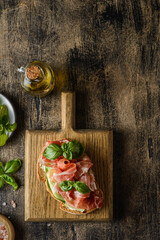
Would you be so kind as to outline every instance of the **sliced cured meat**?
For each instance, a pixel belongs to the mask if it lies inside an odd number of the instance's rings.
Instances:
[[[84,174],[77,180],[83,182],[84,183],[89,187],[91,191],[95,191],[97,188],[94,175],[91,173],[89,172]]]
[[[54,191],[58,193],[66,199],[64,200],[68,199],[66,200],[73,202],[73,200],[74,200],[72,196],[73,190],[67,191],[66,192],[60,189],[62,188],[59,187],[59,183],[55,183],[54,187]]]
[[[60,173],[56,174],[54,174],[54,178],[56,182],[66,181],[69,180],[73,180],[73,178],[75,174],[76,170],[77,172],[76,165],[75,163],[70,163],[70,166],[64,171]]]
[[[89,157],[85,152],[79,159],[78,157],[78,161],[90,161],[91,162],[90,158]]]
[[[102,196],[99,195],[99,193],[96,194],[98,195],[94,194],[93,198],[94,196],[94,200],[93,200],[95,203],[96,208],[101,208],[103,205],[103,201]]]
[[[62,159],[60,159],[57,163],[58,167],[62,170],[66,170],[68,167],[69,169],[69,167],[71,163],[70,161],[64,158]]]
[[[52,161],[46,158],[42,155],[41,158],[41,162],[44,166],[54,168],[52,167],[57,167],[57,163],[58,159],[52,160]]]
[[[92,192],[91,192],[89,197],[84,198],[77,196],[79,197],[74,197],[76,198],[69,200],[71,199],[65,199],[68,205],[75,208],[90,210],[90,209],[99,208],[100,204],[98,202],[98,198],[99,200],[98,195],[96,199],[95,197],[95,194]]]
[[[52,168],[49,172],[49,177],[51,182],[55,182],[57,180],[54,179],[54,175],[57,174],[61,173],[62,172],[59,168],[55,167],[56,168]]]
[[[83,174],[88,173],[89,169],[94,165],[90,162],[92,161],[86,160],[81,160],[80,162],[76,162],[77,170],[77,172],[75,176],[76,179],[79,179]]]
[[[63,143],[67,143],[71,141],[72,140],[67,139],[63,139],[59,141],[62,146]]]
[[[90,192],[85,194],[83,194],[75,190],[74,189],[73,197],[74,195],[74,199],[81,198],[88,198],[90,196]]]

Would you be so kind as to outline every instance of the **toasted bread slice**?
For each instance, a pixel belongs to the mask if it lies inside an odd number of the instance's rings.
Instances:
[[[46,175],[45,171],[40,167],[40,159],[42,154],[40,154],[37,162],[37,174],[40,181],[46,181],[47,178]]]
[[[82,215],[87,214],[91,212],[92,212],[97,209],[98,208],[96,208],[89,210],[84,210],[84,212],[76,210],[72,210],[66,206],[65,206],[63,202],[55,198],[52,192],[48,187],[46,174],[45,172],[40,166],[39,159],[40,161],[41,153],[37,162],[37,174],[40,181],[44,181],[46,186],[46,189],[51,195],[55,200],[60,202],[60,209],[68,213],[73,214]],[[101,189],[99,187],[97,183],[96,182],[97,188],[100,192],[103,199],[103,193]]]

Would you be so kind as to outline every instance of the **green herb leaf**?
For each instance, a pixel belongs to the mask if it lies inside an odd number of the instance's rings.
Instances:
[[[91,192],[91,191],[88,186],[84,183],[80,181],[78,181],[74,183],[74,186],[77,191],[83,194],[87,194],[87,193]]]
[[[4,133],[4,129],[3,124],[0,124],[0,135]]]
[[[72,152],[70,151],[67,151],[63,152],[64,159],[65,158],[69,160],[72,160]]]
[[[70,191],[73,187],[74,182],[72,181],[63,181],[59,183],[59,187],[64,191]]]
[[[9,115],[5,115],[5,117],[4,115],[2,119],[2,123],[5,127],[8,123],[9,125]]]
[[[0,163],[0,167],[4,168],[3,167],[3,165],[1,161]]]
[[[7,162],[4,168],[5,173],[9,174],[13,173],[12,174],[17,172],[19,168],[20,168],[22,164],[20,159],[13,159],[15,160],[11,160]]]
[[[6,105],[0,105],[0,146],[4,146],[8,138],[8,134],[9,132],[13,132],[17,127],[17,123],[10,124],[9,116],[8,111],[8,109]]]
[[[83,146],[80,142],[76,141],[70,141],[72,142],[64,143],[63,143],[61,147],[63,151],[63,156],[69,160],[78,158],[83,155],[84,151],[84,147]]]
[[[45,150],[43,154],[43,156],[50,160],[53,160],[61,156],[62,154],[62,150],[60,146],[56,144],[52,143],[54,144],[50,144]]]
[[[12,123],[14,124],[9,124],[5,126],[5,127],[8,132],[12,132],[16,130],[17,126],[17,123]]]
[[[4,178],[0,177],[0,188],[3,187],[4,183],[3,179]]]
[[[9,121],[8,109],[6,105],[0,105],[0,122],[1,124],[5,125],[10,122]]]
[[[61,146],[61,148],[63,151],[64,152],[68,150],[68,144],[67,143],[63,143]]]
[[[1,165],[0,168],[0,177],[3,176],[4,172],[3,168],[2,167]]]
[[[6,183],[10,184],[12,187],[13,185],[14,191],[18,189],[18,185],[13,177],[10,176],[6,174],[3,175],[3,179],[4,179]]]
[[[8,135],[5,133],[4,133],[0,135],[0,146],[4,146],[8,138]]]
[[[84,151],[84,147],[83,146],[80,142],[76,141],[72,141],[68,143],[69,147],[69,149],[72,153],[72,157],[73,159],[78,158],[83,155]]]

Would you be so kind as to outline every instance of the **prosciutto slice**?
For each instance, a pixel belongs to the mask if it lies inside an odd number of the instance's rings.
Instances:
[[[89,169],[94,165],[90,162],[92,161],[85,160],[85,161],[82,160],[76,163],[77,168],[77,172],[75,176],[76,179],[78,179],[83,175],[89,172]]]
[[[55,182],[58,182],[59,183],[63,181],[73,180],[73,178],[77,170],[76,168],[76,164],[75,163],[71,163],[68,168],[60,173],[56,174],[54,174],[54,178]]]
[[[103,202],[102,198],[99,193],[98,191],[97,193],[91,192],[88,198],[88,196],[83,197],[82,195],[76,194],[74,193],[76,192],[72,192],[71,198],[69,199],[70,198],[65,198],[66,201],[69,206],[76,208],[89,210],[97,208],[101,208],[103,206]],[[97,194],[98,192],[98,196]]]
[[[54,190],[62,196],[63,196],[67,204],[72,207],[81,209],[90,210],[97,208],[101,208],[103,204],[103,200],[101,195],[97,187],[94,175],[93,174],[91,169],[92,169],[93,164],[87,154],[85,152],[80,158],[69,161],[62,156],[54,160],[50,160],[44,157],[43,154],[44,150],[51,144],[53,143],[57,144],[61,146],[65,141],[67,143],[71,140],[65,139],[58,141],[48,141],[42,151],[41,156],[41,161],[43,165],[51,167],[51,169],[49,173],[49,177],[51,181],[55,183],[54,188]],[[64,191],[59,187],[59,183],[63,181],[69,181],[67,180],[74,181],[80,181],[84,183],[90,188],[91,192],[87,193],[88,194],[83,194],[79,192],[74,188],[69,191]]]
[[[97,190],[97,188],[94,175],[92,173],[88,172],[89,173],[85,173],[77,180],[83,182],[84,183],[89,187],[91,191],[93,191]]]

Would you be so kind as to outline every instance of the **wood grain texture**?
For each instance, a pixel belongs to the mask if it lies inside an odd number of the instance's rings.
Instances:
[[[57,240],[102,240],[159,240],[160,232],[159,224],[160,220],[160,192],[159,188],[160,170],[159,160],[160,156],[160,89],[160,39],[159,35],[160,23],[160,2],[156,0],[94,0],[90,1],[72,0],[13,0],[0,0],[0,91],[12,100],[16,108],[18,123],[18,129],[5,147],[0,149],[0,159],[3,163],[10,159],[19,158],[23,160],[23,165],[21,169],[15,176],[20,186],[19,191],[13,192],[10,187],[6,186],[0,190],[0,212],[10,217],[14,225],[16,233],[16,240],[49,240],[53,239]],[[71,90],[76,91],[76,129],[114,129],[114,151],[114,221],[106,223],[96,223],[54,222],[49,226],[45,223],[24,223],[24,138],[26,129],[49,130],[61,128],[60,94],[61,90]],[[32,97],[23,92],[19,83],[20,77],[16,71],[17,66],[21,66],[34,59],[46,61],[51,64],[56,74],[56,87],[52,94],[42,99]],[[10,203],[12,199],[17,203],[17,208],[13,209]],[[1,206],[3,202],[8,202],[6,207]]]
[[[73,129],[75,116],[75,101],[74,99],[76,94],[69,92],[61,94],[62,104],[61,110],[62,114],[62,130],[56,131],[43,131],[27,130],[25,137],[25,220],[28,221],[95,221],[103,221],[112,220],[113,214],[113,135],[111,131],[95,130],[82,130],[78,131]],[[75,215],[66,213],[60,209],[60,203],[53,199],[47,191],[44,182],[39,182],[37,175],[37,162],[39,155],[47,140],[60,140],[65,138],[80,141],[84,145],[86,152],[90,157],[94,165],[94,170],[97,183],[104,193],[104,205],[102,209],[85,215]]]

